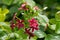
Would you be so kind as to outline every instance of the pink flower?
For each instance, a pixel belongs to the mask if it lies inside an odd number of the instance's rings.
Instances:
[[[23,9],[26,5],[26,3],[23,3],[21,6]]]
[[[32,27],[32,33],[34,30],[38,30],[38,21],[33,18],[30,20],[28,20],[30,27],[31,29]]]
[[[34,9],[37,10],[39,9],[38,6],[34,6]]]
[[[17,9],[19,10],[28,10],[27,6],[26,8],[27,3],[26,2],[22,4],[20,8]]]

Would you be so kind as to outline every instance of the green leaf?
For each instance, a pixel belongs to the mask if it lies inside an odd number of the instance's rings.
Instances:
[[[49,24],[49,19],[44,15],[38,14],[37,19],[39,20],[39,24],[45,26],[46,28],[46,24]]]
[[[11,5],[13,1],[14,0],[2,0],[4,4],[9,5]]]
[[[18,7],[16,6],[14,6],[9,9],[11,14],[16,13],[18,11]]]
[[[55,35],[51,34],[53,35],[49,34],[45,37],[45,40],[60,40],[60,35]]]
[[[38,14],[38,18],[40,21],[41,22],[48,23],[49,21],[49,19],[44,15]]]
[[[1,9],[0,7],[0,14],[2,10]]]
[[[56,24],[56,21],[54,17],[53,19],[48,20],[50,21],[50,24]]]
[[[24,39],[27,39],[27,36],[29,35],[25,34],[24,28],[23,30],[22,28],[16,33],[20,34],[18,35]]]
[[[2,12],[2,14],[5,14],[5,16],[8,12],[9,14],[9,10],[6,8],[4,8]]]
[[[0,10],[0,22],[3,22],[5,19],[7,13],[9,13],[9,10],[6,8],[3,9],[3,11],[1,7]]]
[[[5,15],[4,14],[0,14],[0,22],[3,22],[5,19]]]
[[[56,8],[58,10],[60,10],[60,5],[57,5]]]
[[[1,7],[0,9],[0,14],[5,14],[5,15],[10,12],[9,11],[7,8],[2,9]]]
[[[58,11],[55,15],[56,21],[60,21],[60,11]]]
[[[14,0],[13,3],[14,4],[18,3],[20,1],[18,0]]]
[[[55,5],[57,5],[55,4],[56,0],[45,0],[44,4],[46,5],[44,6],[53,7]],[[52,5],[53,3],[54,5]]]
[[[60,34],[60,22],[58,20],[56,23],[56,28],[55,32],[58,34]]]
[[[0,0],[0,4],[2,4],[2,0]]]
[[[35,2],[32,0],[25,0],[25,2],[28,2],[26,3],[32,7],[35,6]]]
[[[8,33],[12,32],[11,31],[10,24],[8,24],[4,22],[0,22],[0,28]]]
[[[53,30],[57,29],[56,28],[56,24],[52,24],[54,25],[50,25],[49,28]]]
[[[19,34],[15,33],[9,33],[8,35],[9,39],[15,39],[15,40],[20,38]]]
[[[20,4],[24,2],[26,0],[14,0],[13,4],[19,3]]]
[[[46,35],[43,31],[39,30],[37,31],[34,32],[34,33],[38,38],[42,38],[46,36]]]
[[[4,35],[8,33],[0,28],[0,37],[4,36]]]
[[[20,34],[14,33],[10,33],[1,37],[1,40],[15,40],[21,38],[19,35]]]
[[[40,30],[45,31],[45,26],[41,25],[39,27]]]
[[[0,40],[7,40],[8,36],[6,34],[0,38]]]

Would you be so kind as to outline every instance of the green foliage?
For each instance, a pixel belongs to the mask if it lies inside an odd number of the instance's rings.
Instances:
[[[60,32],[60,22],[57,22],[56,25],[56,33],[59,34],[60,34],[59,30]]]
[[[5,20],[5,17],[8,12],[9,14],[9,10],[5,8],[5,9],[0,8],[0,22]]]
[[[25,0],[28,4],[29,5],[32,7],[34,7],[35,6],[35,2],[32,0]]]
[[[45,39],[46,40],[60,40],[60,35],[58,35],[48,34]]]
[[[7,5],[11,5],[13,1],[14,0],[2,0],[3,3]]]
[[[37,31],[34,32],[34,33],[38,38],[42,38],[46,36],[46,35],[43,31],[39,30]]]
[[[53,18],[51,19],[50,20],[51,25],[52,24],[56,24],[56,20],[57,19]]]

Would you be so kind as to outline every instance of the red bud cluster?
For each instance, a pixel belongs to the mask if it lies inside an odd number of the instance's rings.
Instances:
[[[16,27],[19,29],[24,27],[24,22],[23,24],[24,21],[17,18],[15,14],[14,13],[13,21],[12,19],[10,27],[13,29]],[[14,19],[16,22],[14,24]]]

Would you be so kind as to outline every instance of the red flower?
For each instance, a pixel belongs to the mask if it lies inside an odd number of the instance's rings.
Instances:
[[[24,24],[21,22],[16,24],[18,28],[19,29],[24,27]]]
[[[29,29],[25,28],[25,34],[26,32],[29,36],[29,40],[31,37],[34,37],[34,34],[31,32],[29,31],[32,29]]]
[[[30,20],[28,20],[30,27],[31,29],[32,27],[32,32],[35,30],[33,29],[38,30],[38,21],[33,18]]]
[[[17,22],[20,23],[24,22],[24,20],[16,19]]]
[[[24,27],[24,26],[23,22],[25,21],[17,19],[16,22],[17,20],[16,25],[18,28],[19,29]]]
[[[10,27],[13,29],[16,25],[12,22],[11,23]]]
[[[13,19],[11,22],[11,25],[10,25],[13,30],[15,28],[13,27],[18,27],[18,29],[25,27],[24,26],[23,21],[24,23],[24,21],[17,18],[15,18],[16,22],[15,24]]]

